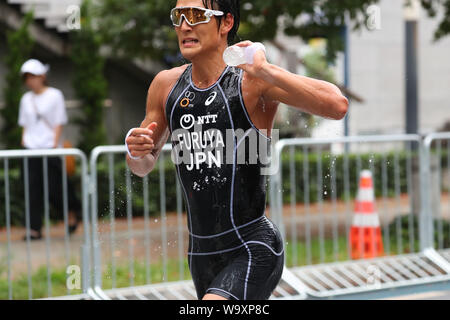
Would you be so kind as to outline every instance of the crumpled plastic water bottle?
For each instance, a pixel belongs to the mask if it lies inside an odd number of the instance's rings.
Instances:
[[[262,43],[256,42],[249,46],[245,47],[240,47],[235,45],[229,47],[225,50],[223,54],[223,58],[226,64],[230,66],[237,66],[243,64],[253,64],[254,59],[254,55],[257,50],[262,50],[266,53],[265,47]]]

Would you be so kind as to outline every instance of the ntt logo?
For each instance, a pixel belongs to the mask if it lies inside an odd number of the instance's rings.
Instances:
[[[191,114],[186,114],[181,117],[180,124],[183,129],[188,130],[192,128],[194,126],[195,122],[195,117]]]
[[[217,119],[218,115],[209,115],[201,116],[197,117],[197,122],[195,118],[192,114],[186,114],[181,117],[180,124],[183,129],[188,130],[192,128],[195,124],[201,125],[206,124],[213,124],[217,122]]]

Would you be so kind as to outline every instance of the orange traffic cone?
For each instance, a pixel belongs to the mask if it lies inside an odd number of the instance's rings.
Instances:
[[[378,214],[375,210],[375,201],[372,174],[370,170],[363,170],[360,175],[359,187],[355,206],[355,210],[352,225],[350,231],[350,242],[352,259],[370,258],[384,255],[381,231]]]

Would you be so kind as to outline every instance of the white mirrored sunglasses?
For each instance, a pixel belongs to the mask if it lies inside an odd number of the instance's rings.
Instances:
[[[171,10],[170,17],[173,25],[177,27],[181,26],[182,20],[184,16],[186,21],[190,26],[194,26],[203,23],[208,23],[211,19],[212,16],[222,16],[225,14],[221,11],[214,10],[198,7],[176,7]]]

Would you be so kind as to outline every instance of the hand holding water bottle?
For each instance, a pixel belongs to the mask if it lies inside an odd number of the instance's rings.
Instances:
[[[267,64],[264,45],[261,43],[254,43],[250,41],[243,41],[227,48],[224,52],[223,57],[226,64],[232,66],[237,66],[252,75],[256,77],[262,76],[263,67]]]

